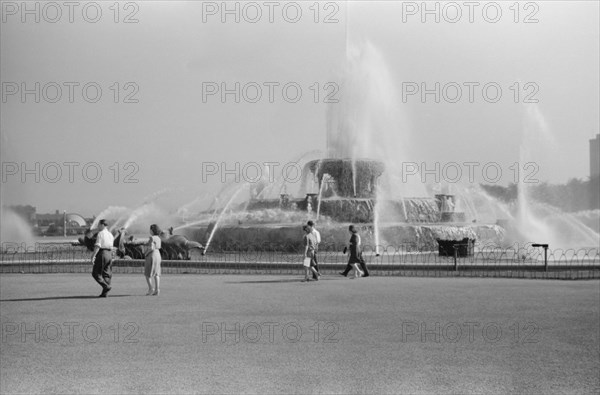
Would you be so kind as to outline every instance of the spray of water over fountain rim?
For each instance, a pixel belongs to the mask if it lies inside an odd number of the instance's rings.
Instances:
[[[379,53],[369,43],[364,48],[347,52],[347,67],[345,71],[344,86],[348,91],[343,101],[328,109],[327,144],[327,158],[350,158],[352,167],[352,196],[348,194],[350,198],[357,196],[359,187],[357,180],[357,157],[374,157],[383,160],[386,164],[385,182],[378,188],[375,196],[374,215],[373,219],[375,238],[380,240],[382,223],[389,219],[382,211],[382,200],[396,200],[400,203],[401,217],[404,221],[409,222],[409,211],[426,211],[431,208],[419,201],[405,201],[401,196],[430,196],[426,193],[421,194],[395,190],[396,186],[407,187],[397,182],[397,162],[407,160],[402,150],[413,145],[407,144],[405,137],[410,137],[410,130],[401,127],[395,122],[404,115],[392,110],[390,119],[390,108],[400,108],[394,98],[393,86],[387,78],[389,75]],[[226,203],[222,210],[215,208],[209,220],[204,219],[175,228],[182,229],[196,224],[210,222],[217,216],[217,222],[210,233],[208,247],[212,244],[215,233],[226,217],[228,209],[242,190],[236,186],[236,190],[228,200],[222,199]],[[322,215],[322,201],[325,176],[322,175],[318,189],[317,218]],[[527,210],[529,199],[524,188],[521,223],[526,223],[531,210]],[[480,217],[479,207],[466,198],[463,203],[472,216]],[[267,194],[267,189],[263,189],[257,198],[264,198]],[[269,190],[274,190],[275,186],[270,186]],[[416,232],[424,232],[419,227]]]
[[[224,213],[225,213],[229,206],[243,189],[249,186],[251,184],[246,183],[236,190],[236,191],[229,200],[219,215],[215,224],[210,234],[204,249],[203,254],[207,252],[214,235],[222,218]]]

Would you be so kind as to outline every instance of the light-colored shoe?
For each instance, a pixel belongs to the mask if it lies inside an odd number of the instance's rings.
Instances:
[[[148,296],[152,295],[154,291],[152,290],[154,289],[149,289],[146,294],[146,296]]]

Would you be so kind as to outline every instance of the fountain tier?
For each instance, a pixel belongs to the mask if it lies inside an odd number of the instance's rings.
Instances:
[[[304,168],[309,170],[318,183],[318,190],[321,190],[321,183],[325,182],[326,184],[323,189],[322,198],[326,198],[334,196],[345,198],[374,198],[378,180],[385,168],[384,164],[378,161],[365,159],[322,159],[309,162]],[[327,179],[324,175],[328,175]]]

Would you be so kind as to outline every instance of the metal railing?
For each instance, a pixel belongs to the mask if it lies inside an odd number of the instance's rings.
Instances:
[[[413,245],[363,246],[363,256],[371,272],[378,276],[458,276],[579,279],[584,278],[600,278],[600,251],[599,247],[571,249],[547,249],[547,266],[544,261],[544,251],[529,244],[507,246],[488,245],[478,245],[471,256],[441,256],[438,251],[420,249]],[[302,274],[302,250],[291,245],[263,244],[251,247],[232,246],[230,251],[209,251],[205,256],[193,250],[191,260],[162,260],[163,273],[187,273]],[[40,244],[29,246],[5,243],[0,250],[0,273],[86,273],[91,271],[90,253],[85,247],[66,244]],[[320,270],[325,274],[336,274],[346,266],[348,256],[341,253],[343,245],[325,244],[320,246],[318,257]],[[115,272],[128,273],[143,273],[144,261],[139,259],[115,259],[113,266]]]

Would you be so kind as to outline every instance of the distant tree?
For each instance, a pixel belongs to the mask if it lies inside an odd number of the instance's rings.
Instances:
[[[503,202],[508,203],[516,199],[518,194],[517,184],[511,183],[508,187],[497,185],[483,184],[479,184],[484,190],[487,193],[491,196]]]
[[[600,209],[600,175],[596,175],[595,177],[591,177],[588,182],[588,187],[589,205],[589,209]]]
[[[599,177],[597,176],[586,181],[575,178],[568,180],[566,184],[550,184],[546,182],[533,185],[528,185],[528,193],[530,197],[536,201],[548,204],[561,209],[566,212],[573,212],[600,208],[600,186]],[[518,191],[519,185],[512,183],[507,186],[491,185],[481,184],[481,187],[491,196],[501,201],[508,203],[516,200],[518,196]]]

